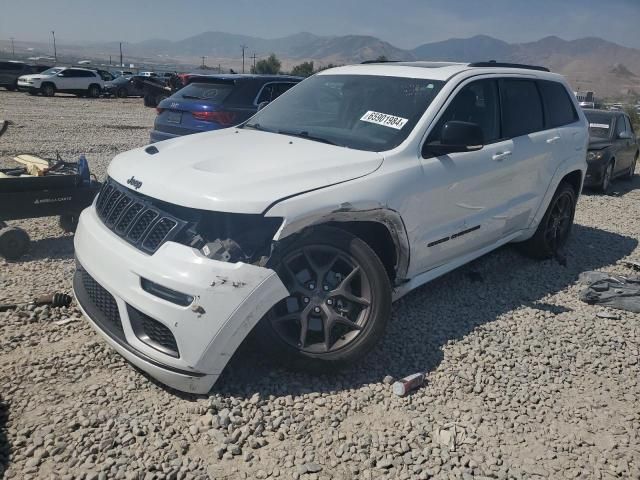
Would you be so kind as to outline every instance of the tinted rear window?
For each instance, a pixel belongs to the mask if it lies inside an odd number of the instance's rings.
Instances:
[[[194,99],[205,100],[217,103],[222,103],[234,89],[234,85],[230,83],[223,83],[193,82],[188,85],[175,94],[178,96],[187,99]]]
[[[503,135],[508,138],[512,138],[543,130],[544,128],[544,121],[542,105],[537,87],[534,81],[526,80],[504,79],[501,87],[503,120]]]
[[[591,137],[595,137],[607,139],[610,137],[613,118],[611,115],[600,113],[589,112],[585,112],[585,114],[589,123],[589,134]]]
[[[562,84],[550,81],[540,81],[538,84],[542,95],[545,112],[546,122],[546,127],[551,128],[558,127],[575,122],[578,118],[573,104],[566,89]]]

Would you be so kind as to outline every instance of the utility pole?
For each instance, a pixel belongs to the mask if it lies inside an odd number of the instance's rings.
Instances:
[[[203,56],[201,57],[202,61],[202,68],[206,68],[205,62],[206,56]]]
[[[256,60],[257,56],[255,52],[254,53],[251,58],[253,59],[253,71],[255,74],[256,66]]]
[[[120,66],[123,67],[124,67],[123,59],[122,46],[122,42],[119,43],[120,53]]]
[[[57,53],[55,35],[55,31],[51,31],[53,39],[54,57],[54,62],[57,63]]]
[[[15,59],[15,54],[14,41],[14,37],[11,37],[10,39],[11,41],[12,55]]]
[[[248,46],[243,44],[241,45],[242,51],[242,73],[245,73],[245,51],[248,47]]]
[[[109,65],[112,66],[112,55],[109,55]]]

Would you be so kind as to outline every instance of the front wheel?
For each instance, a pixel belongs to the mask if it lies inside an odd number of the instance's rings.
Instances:
[[[520,247],[524,253],[534,258],[541,259],[545,259],[553,257],[564,247],[568,240],[572,229],[577,198],[576,193],[571,185],[565,182],[561,182],[553,197],[545,214],[532,238],[522,243]]]
[[[598,186],[599,191],[604,194],[608,193],[611,183],[613,176],[614,164],[611,160],[607,165],[602,176],[601,182]]]
[[[342,230],[329,227],[316,227],[285,246],[272,265],[289,291],[291,295],[276,304],[260,322],[257,329],[261,345],[269,352],[287,360],[289,365],[325,369],[353,364],[371,350],[383,335],[391,312],[391,285],[384,266],[376,254],[364,241]]]
[[[55,89],[54,85],[48,83],[41,86],[41,91],[43,95],[44,96],[49,97],[53,97],[55,94]]]

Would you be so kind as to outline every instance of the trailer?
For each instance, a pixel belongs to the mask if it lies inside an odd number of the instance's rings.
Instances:
[[[65,232],[75,231],[78,218],[82,210],[90,205],[102,185],[91,177],[86,159],[82,156],[78,162],[67,162],[61,159],[44,159],[29,155],[18,155],[15,159],[20,166],[0,169],[0,255],[8,260],[16,260],[29,250],[30,240],[28,233],[23,228],[7,225],[6,221],[43,217],[58,216],[60,225]],[[6,130],[10,122],[0,120],[0,137]]]

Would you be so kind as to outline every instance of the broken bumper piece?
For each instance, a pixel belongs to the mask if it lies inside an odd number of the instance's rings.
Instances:
[[[203,394],[210,390],[236,349],[255,325],[274,304],[289,294],[275,272],[269,269],[242,263],[227,263],[208,259],[195,249],[168,241],[152,255],[142,253],[106,228],[91,207],[82,213],[74,241],[77,263],[74,279],[74,293],[83,312],[97,332],[116,350],[130,362],[162,383],[181,391]]]

